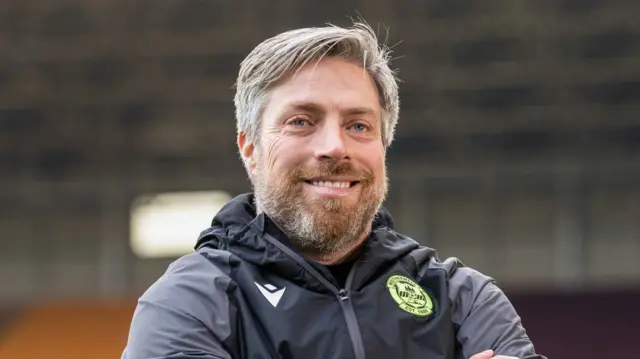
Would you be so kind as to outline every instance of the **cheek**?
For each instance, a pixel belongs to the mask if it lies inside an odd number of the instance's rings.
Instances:
[[[293,162],[292,158],[297,153],[294,148],[289,148],[287,141],[280,137],[274,138],[265,143],[264,151],[261,151],[260,159],[263,161],[263,167],[267,169],[270,172],[274,172],[279,173],[281,169],[286,167]]]
[[[371,149],[366,152],[366,157],[365,163],[368,168],[373,171],[376,176],[377,177],[383,177],[386,171],[385,162],[385,154],[384,150],[379,148]],[[377,180],[381,180],[380,178]]]
[[[376,165],[375,173],[376,177],[376,181],[380,183],[384,182],[388,179],[387,178],[386,164],[384,158],[383,156]]]

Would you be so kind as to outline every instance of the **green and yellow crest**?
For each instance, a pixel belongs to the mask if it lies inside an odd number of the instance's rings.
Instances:
[[[423,317],[431,315],[434,307],[433,302],[425,290],[409,278],[399,275],[392,275],[387,281],[386,285],[392,297],[401,309],[414,315]]]

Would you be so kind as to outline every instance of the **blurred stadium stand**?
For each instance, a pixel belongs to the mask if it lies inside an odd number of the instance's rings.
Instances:
[[[352,0],[327,2],[182,0],[156,1],[105,0],[52,2],[25,0],[0,4],[0,281],[0,328],[0,359],[56,357],[35,352],[39,343],[60,358],[72,358],[93,343],[112,357],[117,357],[125,337],[128,305],[110,307],[110,301],[133,300],[164,271],[173,258],[145,259],[135,257],[129,246],[130,204],[140,195],[165,191],[223,190],[233,195],[250,190],[236,152],[232,86],[241,60],[259,41],[282,30],[331,22],[344,26],[357,11],[383,34],[389,28],[388,43],[394,46],[401,83],[402,112],[395,142],[389,152],[390,196],[387,203],[400,231],[439,250],[441,256],[457,256],[470,265],[496,278],[510,294],[539,349],[552,359],[633,358],[640,349],[640,342],[632,337],[640,291],[640,2],[627,0],[582,0],[412,1]],[[103,333],[105,341],[94,342],[90,334]]]
[[[120,303],[96,301],[89,302],[70,301],[63,303],[50,303],[32,308],[23,314],[10,331],[4,334],[0,352],[0,359],[21,358],[107,359],[119,358],[126,343],[127,332],[135,302],[130,301]]]

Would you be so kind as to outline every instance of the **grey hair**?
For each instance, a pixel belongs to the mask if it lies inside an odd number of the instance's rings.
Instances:
[[[356,22],[350,29],[331,25],[325,27],[305,28],[287,31],[264,41],[254,48],[241,64],[237,80],[234,101],[238,133],[243,132],[250,143],[259,143],[260,119],[268,100],[268,93],[271,86],[279,80],[297,71],[307,63],[320,60],[324,57],[338,57],[358,63],[370,74],[378,90],[382,112],[382,142],[386,148],[392,143],[399,114],[399,98],[396,74],[390,67],[390,49],[385,45],[379,44],[376,34],[370,26],[361,22]]]

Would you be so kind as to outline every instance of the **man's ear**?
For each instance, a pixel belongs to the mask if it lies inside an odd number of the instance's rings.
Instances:
[[[251,174],[255,168],[256,164],[255,155],[255,145],[247,140],[246,132],[239,132],[237,138],[237,144],[241,155],[250,174]]]

